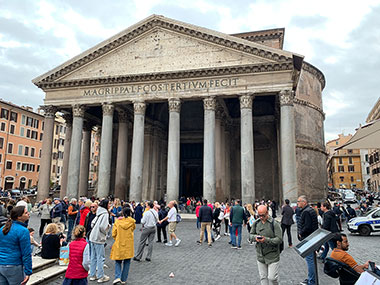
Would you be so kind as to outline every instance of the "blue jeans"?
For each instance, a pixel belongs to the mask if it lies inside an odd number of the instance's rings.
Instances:
[[[209,242],[208,241],[207,229],[204,230],[205,242]],[[213,241],[214,239],[213,233],[211,228],[211,237]]]
[[[91,251],[90,255],[91,259],[90,270],[90,277],[96,276],[98,279],[103,277],[104,275],[104,271],[103,267],[105,258],[105,251],[104,244],[99,244],[91,242]]]
[[[196,223],[197,229],[201,229],[199,228],[201,227],[199,217],[197,217]]]
[[[126,282],[127,281],[130,265],[130,263],[131,259],[126,259],[124,260],[116,260],[115,263],[115,279],[120,278],[122,282]],[[122,267],[123,264],[123,269]]]
[[[65,278],[62,285],[87,285],[88,283],[87,278],[79,279],[71,279]]]
[[[75,221],[75,219],[68,219],[68,225],[67,240],[70,241],[72,236],[72,232],[74,227]]]
[[[242,225],[240,224],[232,224],[232,229],[231,233],[232,239],[231,239],[233,247],[234,246],[238,245],[236,246],[240,247],[241,246],[242,232]],[[238,242],[236,245],[236,228],[238,232]]]
[[[228,231],[230,235],[230,241],[232,245],[232,226],[230,225],[228,225]]]
[[[22,265],[0,265],[0,285],[14,285],[19,284],[23,281],[25,277]]]
[[[332,250],[336,247],[334,242],[331,240],[330,240],[324,244],[324,248],[325,247],[323,252],[321,256],[321,259],[325,259],[326,258],[329,251],[329,248],[333,249]]]
[[[307,281],[308,279],[308,285],[315,285],[316,281],[315,270],[314,262],[314,258],[313,254],[311,254],[305,257],[305,259],[307,264],[308,272],[308,276]]]

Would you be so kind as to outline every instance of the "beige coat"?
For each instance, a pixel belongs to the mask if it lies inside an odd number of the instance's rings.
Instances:
[[[112,235],[115,240],[111,250],[110,259],[115,260],[120,260],[129,259],[134,257],[134,231],[136,226],[133,218],[129,217],[127,218],[117,219],[114,224],[112,232]]]

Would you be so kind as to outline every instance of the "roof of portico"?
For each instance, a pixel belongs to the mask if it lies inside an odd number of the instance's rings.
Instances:
[[[236,73],[259,72],[289,70],[301,71],[303,56],[279,49],[269,47],[234,35],[230,35],[175,20],[158,15],[152,15],[82,53],[40,76],[32,80],[34,84],[43,89],[53,88],[78,86],[92,84],[99,84],[107,82],[115,83],[145,80],[157,80],[166,78],[173,75],[181,77],[177,72],[190,73],[194,76],[199,76],[215,75],[216,70],[222,74],[231,70]],[[132,42],[137,38],[146,33],[157,28],[171,31],[205,42],[260,59],[252,64],[213,67],[207,68],[200,68],[192,70],[163,72],[154,72],[143,74],[128,74],[124,76],[103,76],[88,78],[65,80],[61,80],[93,62],[106,56],[112,51]]]

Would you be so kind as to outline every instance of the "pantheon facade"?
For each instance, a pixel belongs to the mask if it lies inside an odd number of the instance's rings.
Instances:
[[[202,196],[212,202],[240,197],[244,202],[267,199],[296,201],[298,195],[305,194],[313,201],[323,199],[327,185],[322,102],[322,91],[325,85],[324,75],[315,67],[305,61],[301,55],[283,50],[284,28],[229,35],[156,15],[152,15],[33,80],[46,94],[44,101],[45,118],[43,144],[39,181],[38,198],[43,200],[48,194],[49,188],[54,117],[56,112],[63,113],[67,124],[61,194],[73,197],[87,195],[91,131],[96,125],[100,139],[100,153],[96,195],[101,198],[112,194],[123,199],[138,201],[149,199],[177,199],[181,196]]]

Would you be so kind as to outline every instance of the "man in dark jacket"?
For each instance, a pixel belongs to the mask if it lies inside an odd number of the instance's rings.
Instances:
[[[340,205],[338,203],[334,203],[334,206],[332,211],[336,214],[337,218],[337,220],[339,231],[342,231],[341,216],[343,213],[340,208]]]
[[[282,235],[282,239],[286,230],[288,238],[288,243],[289,247],[292,247],[291,227],[292,224],[294,224],[293,215],[294,215],[294,211],[291,207],[290,205],[290,201],[287,199],[285,199],[285,204],[282,209],[282,217],[281,221]]]
[[[164,240],[163,242],[166,243],[167,243],[167,235],[166,228],[168,224],[168,222],[166,221],[162,223],[157,223],[156,228],[157,226],[157,242],[160,243],[162,242],[161,238],[161,232],[162,232]],[[168,214],[168,213],[165,208],[165,204],[161,204],[159,212],[158,211],[159,220],[163,220]]]
[[[53,207],[51,216],[53,224],[54,223],[59,223],[61,221],[62,211],[62,205],[59,199],[58,198],[54,198],[54,200],[55,206]]]
[[[356,213],[356,211],[352,208],[350,204],[347,205],[347,209],[346,209],[348,214],[347,218],[347,222],[353,218],[357,216]]]
[[[298,237],[300,241],[304,239],[314,232],[314,231],[318,229],[318,221],[317,214],[315,210],[309,206],[306,196],[300,196],[297,200],[298,207],[301,207],[301,212],[300,219],[297,226],[298,233]],[[313,253],[309,255],[305,257],[308,269],[308,278],[300,284],[314,285],[316,282],[316,278]]]
[[[323,221],[322,228],[329,231],[333,233],[335,233],[339,232],[337,222],[337,217],[333,211],[331,209],[331,205],[327,202],[323,202],[321,206],[321,210],[324,212],[323,217]],[[329,241],[325,243],[324,247],[325,247],[323,252],[321,256],[319,258],[323,260],[324,261],[327,256],[330,247],[333,250],[336,246],[333,240],[329,240]]]
[[[207,232],[207,239],[209,247],[213,246],[212,245],[211,230],[211,225],[213,220],[213,216],[212,209],[209,207],[207,203],[208,202],[206,199],[203,201],[203,205],[199,210],[199,220],[201,224],[199,245],[200,244],[201,245],[203,240],[204,234],[205,228]]]
[[[245,226],[247,219],[244,213],[244,208],[241,206],[239,198],[235,202],[235,206],[232,207],[230,211],[230,224],[232,228],[231,231],[232,240],[232,244],[231,248],[236,249],[241,249],[242,229],[243,222]],[[235,233],[237,229],[238,236],[238,240],[236,245],[236,237]]]

